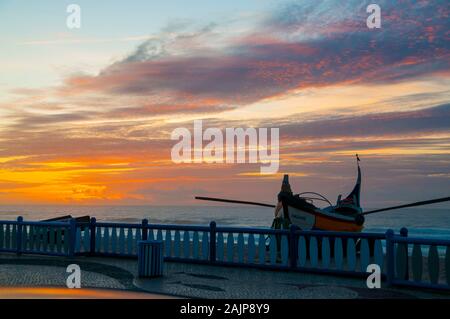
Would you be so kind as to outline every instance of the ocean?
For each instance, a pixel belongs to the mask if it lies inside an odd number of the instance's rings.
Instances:
[[[144,218],[148,219],[149,223],[162,224],[181,224],[208,225],[210,221],[216,221],[218,226],[270,227],[273,219],[273,208],[238,206],[71,206],[0,206],[0,220],[14,220],[20,215],[26,220],[41,220],[66,215],[71,215],[75,217],[86,215],[96,217],[98,221],[133,223],[139,223]],[[407,208],[399,210],[380,213],[366,216],[365,232],[384,232],[388,229],[393,229],[397,234],[402,227],[407,227],[410,236],[445,239],[450,239],[450,209],[414,208]]]

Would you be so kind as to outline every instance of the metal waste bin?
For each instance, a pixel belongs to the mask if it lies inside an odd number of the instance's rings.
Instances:
[[[163,255],[163,242],[158,240],[148,240],[144,241],[138,241],[138,273],[139,277],[158,277],[163,275],[163,262],[164,264]]]

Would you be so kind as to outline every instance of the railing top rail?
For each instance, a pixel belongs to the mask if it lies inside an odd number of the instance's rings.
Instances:
[[[51,222],[31,221],[20,221],[22,222],[16,221],[5,221],[1,220],[0,223],[2,225],[16,225],[20,224],[26,226],[33,226],[52,227],[66,227],[70,226],[70,222]]]
[[[315,230],[310,230],[306,231],[300,230],[295,230],[295,234],[301,236],[322,236],[331,237],[354,238],[386,239],[385,233],[366,233],[362,232],[358,233],[350,232],[335,232]],[[284,229],[279,229],[248,227],[224,226],[216,226],[216,232],[226,233],[263,234],[286,235],[290,233],[290,230]],[[145,227],[148,229],[165,230],[196,231],[209,231],[211,226],[193,225],[158,224],[148,223]],[[106,222],[95,222],[96,227],[106,227],[123,228],[142,229],[144,226],[142,223],[128,223]],[[22,225],[30,225],[54,227],[66,227],[70,225],[70,222],[50,222],[28,221],[23,221]],[[0,224],[9,224],[14,225],[18,223],[17,221],[0,221]],[[76,222],[77,227],[90,225],[86,222]]]
[[[177,230],[196,231],[209,231],[211,228],[209,226],[191,225],[176,225],[170,224],[172,225],[154,224],[149,224],[148,227],[150,229],[172,230]]]
[[[386,237],[385,233],[367,233],[357,232],[359,233],[351,232],[338,232],[324,231],[314,230],[308,231],[296,230],[294,234],[301,236],[312,236],[335,237],[358,238],[385,239]],[[242,233],[265,234],[277,234],[275,235],[284,234],[288,234],[291,232],[287,229],[281,230],[282,229],[260,228],[232,227],[217,227],[216,230],[217,232],[236,233]]]
[[[68,227],[70,226],[70,222],[49,222],[31,221],[24,221],[20,223],[23,225],[35,226],[50,227]],[[16,223],[18,223],[17,221]]]
[[[1,222],[0,220],[0,224],[3,225],[16,225],[19,223],[16,221],[10,221],[2,220]]]
[[[394,243],[395,242],[408,243],[415,244],[436,245],[446,246],[450,246],[450,240],[446,239],[425,238],[411,237],[394,236],[392,239]]]
[[[210,231],[210,226],[186,225],[163,224],[149,224],[145,226],[146,229],[176,230],[195,231]],[[126,228],[133,228],[142,229],[144,226],[140,223],[139,224],[125,223],[120,223],[100,222],[96,222],[96,227],[103,227]],[[81,222],[77,225],[83,225]]]
[[[264,234],[288,234],[291,232],[288,230],[275,229],[267,228],[256,228],[236,227],[221,227],[221,226],[216,228],[216,232],[227,233],[233,233]]]
[[[387,238],[386,237],[385,233],[375,233],[353,232],[345,232],[327,231],[311,230],[305,231],[301,230],[297,230],[296,233],[300,235],[310,235],[314,236],[333,237],[337,237],[358,238],[383,239]]]
[[[142,224],[138,223],[125,223],[107,222],[97,222],[95,223],[96,227],[106,227],[125,228],[141,228],[143,227]],[[77,226],[81,225],[85,225],[85,223],[77,223]]]
[[[337,237],[360,238],[383,239],[386,237],[384,233],[363,233],[341,232],[315,231],[305,231],[297,230],[294,232],[298,235],[307,236],[318,236]],[[259,228],[227,226],[216,226],[216,232],[223,233],[235,233],[258,234],[273,234],[278,235],[289,234],[291,230],[283,229]],[[146,227],[148,229],[152,229],[190,231],[209,231],[211,226],[191,225],[160,224],[153,224],[149,223]],[[96,222],[97,227],[131,228],[138,229],[142,229],[144,226],[140,223],[124,223],[102,222]],[[77,223],[78,226],[87,225],[86,223]]]

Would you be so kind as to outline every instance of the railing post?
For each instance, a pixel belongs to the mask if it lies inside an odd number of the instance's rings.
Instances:
[[[17,255],[21,255],[22,251],[22,247],[23,229],[23,217],[21,216],[20,215],[17,219],[17,228],[16,239],[16,243]]]
[[[93,216],[90,220],[89,226],[90,236],[90,254],[91,256],[95,255],[96,245],[96,218],[94,217]]]
[[[289,244],[289,249],[290,267],[292,268],[296,268],[297,266],[298,252],[298,244],[296,232],[299,228],[299,227],[293,224],[290,225]]]
[[[216,226],[217,226],[215,221],[212,221],[210,224],[210,251],[209,258],[211,263],[215,263],[216,261]]]
[[[409,280],[409,266],[408,249],[408,244],[406,243],[402,244],[405,245],[406,257],[406,268],[405,279],[408,280]],[[403,237],[408,237],[408,229],[404,227],[400,229],[400,236]]]
[[[389,229],[386,233],[386,256],[387,272],[386,277],[388,286],[390,286],[393,284],[395,276],[395,266],[394,261],[395,263],[394,243],[393,240],[394,234],[393,230]]]
[[[147,219],[143,219],[142,222],[142,240],[147,240],[148,238],[148,221]]]
[[[71,218],[69,222],[70,231],[69,232],[69,256],[72,257],[74,256],[76,241],[76,229],[77,225],[76,224],[76,220],[73,218]],[[66,240],[66,238],[63,239]]]

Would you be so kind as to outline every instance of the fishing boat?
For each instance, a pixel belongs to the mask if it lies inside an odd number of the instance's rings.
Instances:
[[[358,160],[358,175],[356,183],[350,194],[343,199],[339,194],[336,205],[332,205],[330,201],[324,196],[318,193],[312,192],[305,192],[295,195],[291,192],[282,190],[278,196],[279,203],[279,207],[283,212],[282,217],[280,213],[278,217],[287,220],[287,224],[285,221],[278,222],[274,221],[273,225],[276,228],[283,228],[275,226],[284,226],[292,224],[303,230],[316,230],[341,231],[360,232],[363,228],[364,220],[363,211],[360,205],[361,179],[361,169],[359,165],[359,157]],[[330,205],[326,207],[320,208],[314,205],[314,201],[324,201]],[[289,182],[289,176],[285,175],[283,179],[284,189],[290,189]],[[304,196],[306,195],[312,195],[317,197]]]

